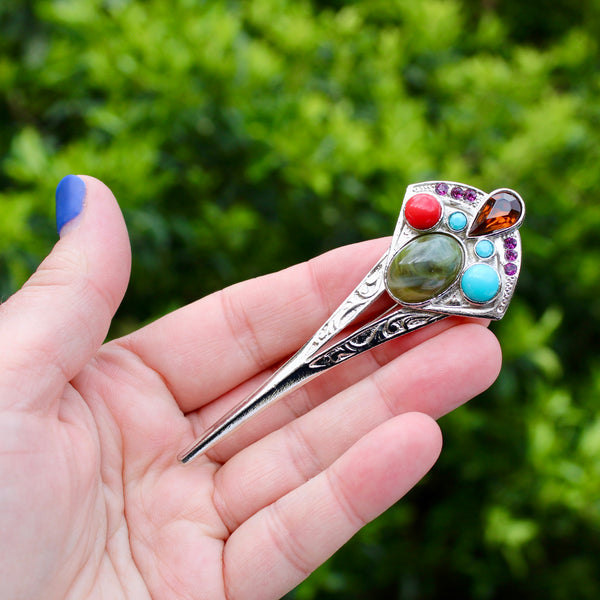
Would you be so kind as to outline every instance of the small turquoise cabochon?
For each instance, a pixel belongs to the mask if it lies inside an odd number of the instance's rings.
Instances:
[[[450,228],[454,231],[461,231],[466,227],[467,223],[467,217],[463,212],[457,211],[451,214],[448,219],[448,223]]]
[[[461,279],[461,288],[465,296],[471,301],[475,303],[485,303],[490,301],[498,294],[500,287],[500,281],[497,271],[487,264],[475,264],[466,269]]]
[[[56,189],[55,199],[56,215],[56,226],[59,234],[64,225],[79,215],[82,211],[86,192],[85,182],[80,177],[73,175],[66,175],[59,183]]]
[[[486,239],[478,241],[475,247],[476,254],[481,258],[489,258],[494,252],[494,246],[492,242]]]

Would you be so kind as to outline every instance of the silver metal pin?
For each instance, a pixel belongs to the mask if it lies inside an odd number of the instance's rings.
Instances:
[[[522,198],[513,190],[502,188],[488,194],[476,188],[455,182],[433,181],[408,186],[391,243],[384,255],[306,344],[250,396],[210,427],[197,441],[177,457],[184,464],[211,448],[254,416],[288,393],[327,370],[383,343],[452,315],[498,319],[502,318],[513,295],[521,265],[521,242],[518,230],[526,213]],[[338,341],[339,336],[386,292],[395,303],[392,309]],[[439,260],[440,247],[450,258]]]

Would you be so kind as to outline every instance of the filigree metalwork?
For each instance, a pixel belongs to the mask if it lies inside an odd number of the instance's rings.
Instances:
[[[445,318],[443,315],[423,313],[418,311],[410,312],[399,310],[389,315],[369,324],[326,351],[322,352],[307,364],[310,369],[327,369],[337,365],[361,353],[369,350],[385,342]]]
[[[385,258],[387,257],[387,252],[369,272],[353,291],[342,303],[311,339],[307,345],[313,353],[320,348],[357,318],[360,313],[385,291],[383,272]]]

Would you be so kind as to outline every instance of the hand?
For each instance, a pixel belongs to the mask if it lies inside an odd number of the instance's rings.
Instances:
[[[189,305],[124,338],[101,345],[129,278],[130,251],[125,224],[111,192],[95,179],[70,180],[85,198],[83,209],[76,199],[65,210],[65,190],[58,209],[62,228],[59,242],[27,284],[0,307],[0,568],[3,598],[218,599],[278,598],[301,581],[359,529],[403,496],[435,463],[442,441],[435,419],[485,389],[496,377],[500,362],[498,343],[482,325],[451,318],[382,346],[314,380],[279,403],[206,455],[183,467],[174,457],[219,416],[253,390],[277,365],[305,342],[381,255],[388,241],[380,240],[343,248],[273,275],[239,284]]]

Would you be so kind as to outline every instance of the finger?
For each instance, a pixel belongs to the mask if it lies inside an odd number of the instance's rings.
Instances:
[[[112,317],[125,291],[130,271],[130,248],[124,220],[112,193],[104,184],[90,177],[67,176],[57,187],[57,224],[61,236],[53,249],[24,287],[3,304],[0,311],[0,367],[3,404],[24,408],[47,408],[59,395],[64,386],[90,359],[105,338]]]
[[[335,250],[310,261],[279,272],[235,285],[170,314],[120,341],[124,345],[141,357],[144,362],[162,375],[182,410],[187,413],[219,397],[232,388],[296,351],[328,317],[380,257],[390,240],[375,240]]]
[[[487,388],[497,376],[501,360],[499,346],[494,335],[485,328],[472,323],[454,327],[419,345],[342,393],[230,458],[215,475],[215,501],[228,527],[232,530],[253,514],[310,479],[328,467],[360,438],[393,416],[412,411],[424,412],[437,419]],[[470,351],[476,346],[477,352]]]
[[[418,482],[434,463],[441,448],[441,435],[436,422],[423,414],[409,413],[395,418],[383,424],[362,438],[325,471],[256,514],[234,531],[226,543],[224,553],[224,571],[228,598],[278,598],[291,589],[336,551],[364,525],[393,504]]]
[[[453,317],[438,322],[390,341],[339,365],[287,394],[267,409],[245,423],[237,430],[208,451],[207,456],[219,463],[223,464],[241,450],[318,406],[347,388],[364,379],[405,352],[451,328],[463,323],[474,322],[463,318]],[[262,374],[245,382],[236,389],[188,416],[192,426],[190,444],[225,413],[256,390],[268,375]]]

